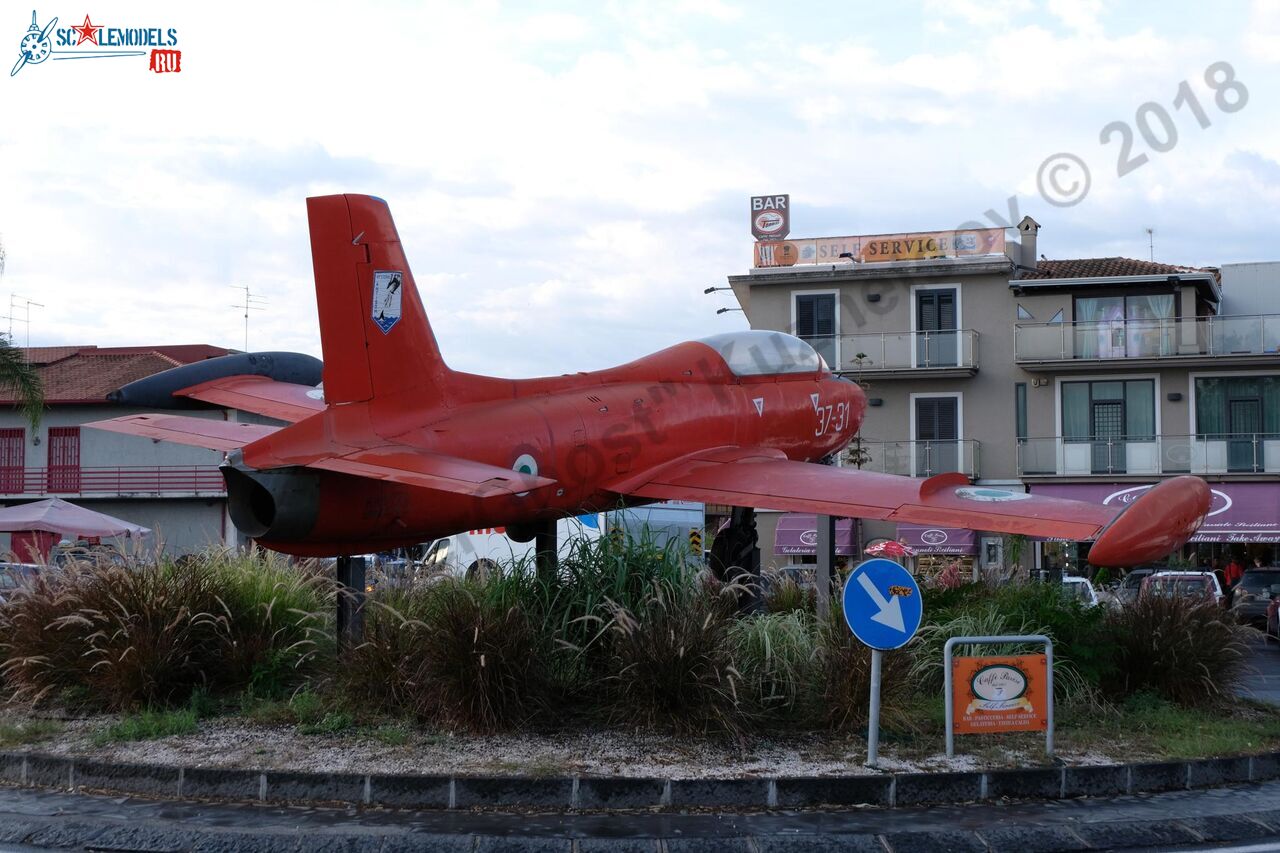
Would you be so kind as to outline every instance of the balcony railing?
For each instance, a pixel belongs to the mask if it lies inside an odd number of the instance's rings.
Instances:
[[[1254,433],[1237,434],[1121,437],[1089,440],[1064,439],[1059,437],[1022,439],[1018,443],[1018,473],[1022,476],[1095,476],[1181,474],[1251,474],[1280,472],[1280,434]]]
[[[1261,356],[1280,352],[1280,314],[1194,317],[1177,319],[1082,321],[1063,323],[1016,324],[1015,329],[1015,358],[1021,362],[1127,359],[1169,359],[1224,356]]]
[[[217,495],[225,494],[225,483],[217,466],[90,467],[56,466],[48,468],[26,467],[0,467],[0,495],[143,495],[188,494]]]
[[[942,473],[961,472],[972,478],[979,477],[980,441],[968,439],[962,440],[885,442],[881,441],[861,441],[864,460],[860,469],[875,472],[917,477],[927,477]],[[852,464],[846,457],[844,467],[859,467]]]
[[[935,373],[945,371],[975,371],[978,364],[978,333],[971,329],[955,330],[848,334],[837,336],[814,336],[804,337],[823,357],[833,370],[852,373],[907,372]]]

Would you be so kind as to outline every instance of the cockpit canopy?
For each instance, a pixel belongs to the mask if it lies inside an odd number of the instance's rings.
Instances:
[[[752,376],[811,373],[828,368],[814,348],[800,338],[777,331],[751,330],[723,333],[704,338],[699,341],[717,351],[735,376]]]

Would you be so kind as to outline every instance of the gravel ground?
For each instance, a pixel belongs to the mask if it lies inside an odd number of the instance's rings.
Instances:
[[[302,735],[292,726],[268,726],[227,718],[202,721],[196,734],[96,746],[92,736],[115,719],[109,716],[65,721],[63,731],[51,738],[10,748],[148,764],[335,772],[528,776],[597,775],[633,777],[714,778],[792,776],[857,775],[877,772],[862,766],[866,748],[861,739],[808,734],[785,740],[709,740],[607,731],[554,734],[490,735],[411,733],[403,744],[388,745],[369,732],[346,735]],[[881,769],[897,772],[963,770],[1042,764],[1044,754],[1034,749],[987,749],[948,760],[943,754],[898,756],[890,745],[881,749]],[[1060,755],[1072,765],[1109,763],[1122,758],[1095,753]],[[28,717],[11,712],[0,717],[0,722],[19,724]]]

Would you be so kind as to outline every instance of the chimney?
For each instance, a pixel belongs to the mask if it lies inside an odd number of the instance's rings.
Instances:
[[[1037,247],[1037,235],[1040,225],[1028,215],[1023,218],[1017,226],[1020,236],[1020,266],[1032,270],[1036,269],[1038,256]]]

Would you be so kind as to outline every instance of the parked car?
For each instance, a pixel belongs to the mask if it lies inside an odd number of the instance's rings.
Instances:
[[[1245,571],[1240,581],[1233,590],[1231,598],[1231,609],[1240,622],[1265,629],[1268,609],[1273,594],[1280,590],[1280,568],[1258,568]]]
[[[1122,606],[1136,600],[1144,580],[1159,571],[1156,567],[1137,567],[1132,569],[1122,578],[1113,591],[1111,602],[1113,606]]]
[[[6,602],[13,591],[39,573],[42,567],[36,564],[31,564],[4,562],[0,562],[0,604]]]
[[[1218,578],[1212,571],[1161,571],[1144,578],[1139,595],[1156,595],[1198,598],[1218,604],[1224,604],[1224,598]]]
[[[1064,596],[1080,602],[1087,607],[1093,607],[1099,605],[1099,598],[1091,582],[1087,578],[1075,576],[1063,576],[1062,580]]]

